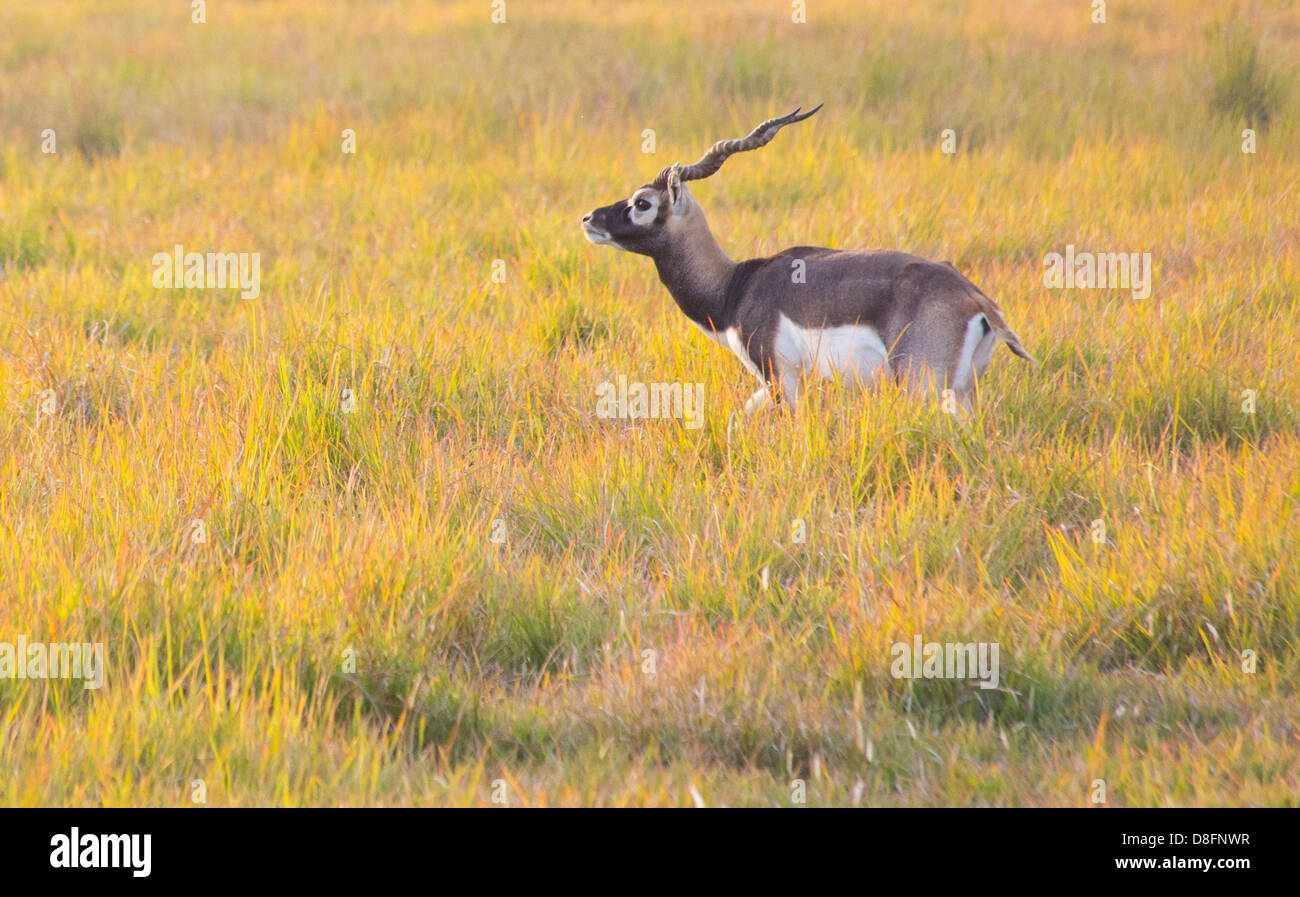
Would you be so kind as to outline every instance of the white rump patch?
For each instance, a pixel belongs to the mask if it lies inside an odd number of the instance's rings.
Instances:
[[[985,313],[978,313],[970,319],[966,327],[962,348],[958,360],[952,387],[959,392],[965,392],[973,387],[976,376],[981,375],[988,366],[997,338],[991,328],[986,334],[984,327],[987,320]]]
[[[976,376],[982,375],[988,367],[994,350],[999,340],[996,334],[991,329],[980,341],[977,345],[973,357],[973,368]]]

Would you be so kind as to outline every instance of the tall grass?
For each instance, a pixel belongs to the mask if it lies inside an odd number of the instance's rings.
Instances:
[[[1267,126],[1285,99],[1284,81],[1262,57],[1258,39],[1246,28],[1238,24],[1221,28],[1216,34],[1213,52],[1214,84],[1212,103],[1216,111],[1251,126]]]
[[[658,4],[512,3],[501,26],[485,4],[224,2],[196,26],[180,6],[59,1],[0,11],[0,640],[105,641],[109,677],[97,693],[71,681],[0,681],[0,804],[192,804],[200,780],[211,804],[484,804],[503,789],[511,804],[688,805],[790,805],[794,778],[808,781],[808,803],[1084,805],[1101,778],[1111,805],[1296,804],[1300,705],[1300,390],[1296,377],[1300,138],[1293,92],[1270,89],[1256,154],[1241,153],[1241,122],[1207,102],[1207,85],[1294,84],[1297,11],[1267,4],[1243,21],[1261,55],[1248,75],[1213,62],[1223,11],[1151,0],[1090,24],[1086,3],[815,4],[801,26],[782,8],[721,1],[670,14]],[[888,387],[865,396],[827,384],[797,412],[728,425],[754,387],[738,363],[683,320],[646,262],[583,242],[578,217],[771,114],[826,101],[824,112],[695,188],[723,245],[738,259],[801,243],[894,247],[953,262],[995,298],[1042,365],[1033,370],[1000,350],[966,427]],[[892,678],[890,646],[914,637],[1000,644],[1001,688]],[[705,384],[705,426],[597,418],[595,385],[616,377]],[[1153,294],[1043,288],[1042,258],[1065,247],[1153,254]],[[262,293],[152,288],[150,258],[180,242],[187,250],[262,253]],[[957,155],[938,152],[943,128],[961,135]],[[58,154],[40,153],[44,129],[57,131]],[[341,153],[343,129],[357,132],[357,154]],[[656,130],[658,153],[640,152],[645,128]]]

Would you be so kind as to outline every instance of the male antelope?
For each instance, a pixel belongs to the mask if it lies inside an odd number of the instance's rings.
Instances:
[[[684,182],[711,177],[730,155],[766,146],[781,127],[813,116],[820,106],[807,113],[769,119],[742,139],[718,141],[695,165],[668,167],[629,198],[591,211],[581,219],[589,241],[652,257],[661,279],[685,315],[706,333],[732,350],[762,385],[744,406],[747,415],[775,401],[797,402],[801,375],[806,372],[825,378],[839,373],[867,384],[882,374],[934,389],[952,389],[964,407],[998,340],[1006,343],[1015,355],[1033,361],[1003,318],[997,305],[948,263],[935,263],[901,251],[844,251],[800,245],[770,257],[734,263],[719,246]]]

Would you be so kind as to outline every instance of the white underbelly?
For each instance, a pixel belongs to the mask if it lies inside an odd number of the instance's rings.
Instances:
[[[875,328],[864,325],[848,325],[825,328],[803,328],[781,315],[775,340],[774,351],[785,375],[796,377],[808,372],[824,379],[839,375],[868,385],[881,375],[889,372],[887,349]]]

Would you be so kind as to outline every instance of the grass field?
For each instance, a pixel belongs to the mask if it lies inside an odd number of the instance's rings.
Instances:
[[[789,3],[508,3],[506,23],[492,23],[492,4],[211,2],[197,25],[186,4],[51,1],[0,12],[0,641],[104,642],[105,685],[0,678],[0,805],[210,805],[797,805],[802,781],[808,805],[1093,805],[1102,779],[1106,806],[1300,804],[1300,9],[1289,3],[1113,2],[1102,25],[1078,2],[808,3],[807,23],[792,23]],[[888,387],[866,396],[827,384],[797,410],[727,425],[754,388],[748,373],[679,313],[647,260],[587,244],[579,216],[769,116],[824,101],[823,112],[693,188],[723,246],[737,260],[800,244],[897,248],[953,263],[999,302],[1040,367],[998,351],[967,426]],[[617,378],[704,383],[705,425],[599,418],[596,385]],[[1000,645],[1000,688],[891,676],[891,645],[923,639]],[[1043,258],[1066,249],[1152,253],[1152,294],[1044,287]],[[153,255],[185,250],[261,253],[261,293],[153,287]]]

